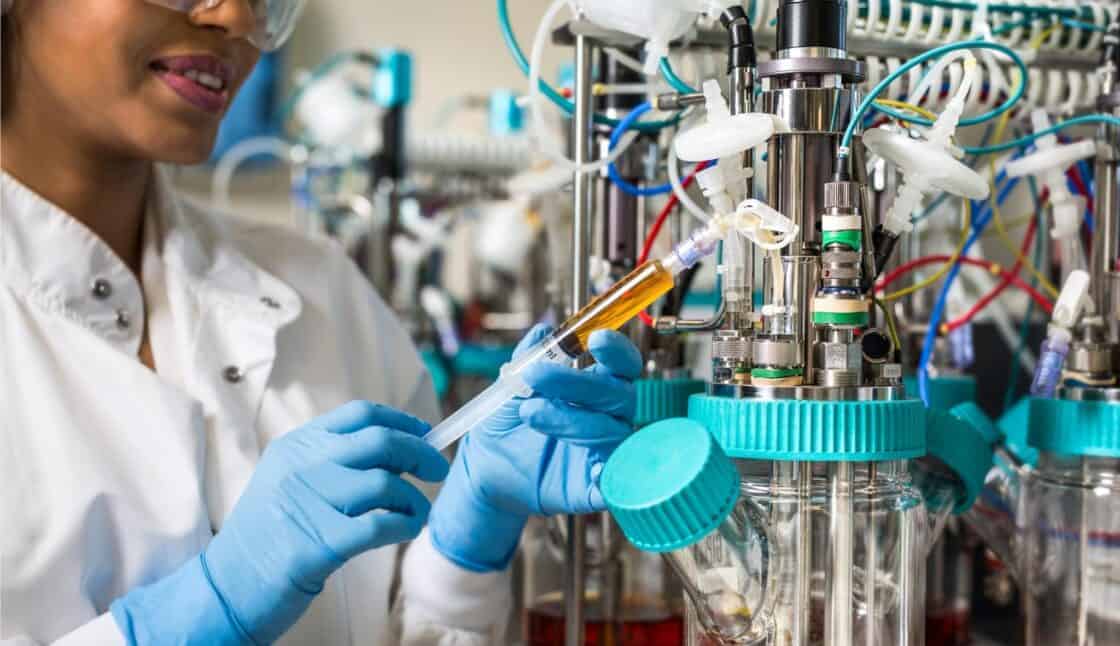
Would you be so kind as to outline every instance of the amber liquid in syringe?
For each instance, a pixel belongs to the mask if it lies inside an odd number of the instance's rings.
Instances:
[[[642,264],[606,291],[595,298],[577,313],[566,320],[554,333],[562,350],[570,357],[578,357],[586,351],[589,337],[596,330],[619,328],[674,287],[674,276],[656,259]]]

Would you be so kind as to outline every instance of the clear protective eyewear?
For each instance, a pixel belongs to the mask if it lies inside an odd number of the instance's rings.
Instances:
[[[247,38],[253,45],[264,52],[271,52],[282,46],[291,35],[304,6],[306,0],[246,0],[254,15],[255,27]],[[198,10],[210,10],[221,4],[225,0],[145,0],[150,3],[188,14]]]

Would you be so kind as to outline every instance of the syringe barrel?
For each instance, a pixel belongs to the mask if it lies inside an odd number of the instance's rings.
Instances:
[[[423,439],[438,450],[443,450],[495,413],[505,404],[515,397],[527,397],[533,392],[520,377],[520,373],[530,365],[543,361],[562,362],[572,359],[560,350],[555,336],[549,336],[531,348],[521,353],[519,358],[504,366],[499,379],[428,432]]]

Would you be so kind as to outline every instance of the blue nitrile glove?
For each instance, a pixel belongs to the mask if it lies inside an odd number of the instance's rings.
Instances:
[[[331,574],[351,558],[367,550],[412,539],[421,531],[431,506],[421,492],[398,475],[406,472],[426,481],[441,481],[450,469],[445,459],[421,439],[429,425],[401,412],[366,402],[351,402],[270,443],[230,516],[203,553],[160,581],[134,590],[112,603],[112,613],[128,644],[263,644],[275,641],[298,620]]]
[[[642,371],[641,355],[625,336],[609,330],[592,333],[587,345],[597,363],[583,371],[555,363],[538,363],[520,374],[534,392],[531,397],[514,399],[463,438],[450,475],[433,507],[429,527],[432,543],[442,554],[466,569],[482,572],[502,569],[509,564],[528,516],[535,514],[587,513],[605,508],[598,486],[599,472],[612,451],[631,433],[637,400],[632,382]],[[514,357],[546,337],[550,329],[538,325],[520,343]]]

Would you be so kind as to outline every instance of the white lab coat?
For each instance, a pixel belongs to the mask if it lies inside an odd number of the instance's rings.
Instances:
[[[161,578],[203,549],[241,494],[267,442],[320,414],[356,397],[381,402],[433,421],[439,413],[428,375],[405,331],[351,262],[328,240],[314,240],[279,228],[218,216],[174,195],[160,171],[150,194],[141,285],[110,248],[79,223],[5,173],[0,180],[0,610],[0,642],[8,643],[119,644],[124,641],[107,610],[112,601],[133,587]],[[446,561],[422,535],[405,554],[395,621],[390,621],[390,588],[397,550],[388,547],[357,557],[335,574],[305,615],[282,640],[281,644],[348,645],[496,644],[511,602],[508,574],[471,574]],[[137,360],[146,308],[158,376]]]

